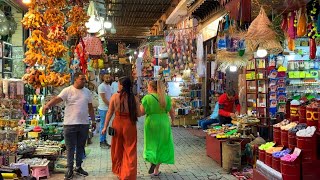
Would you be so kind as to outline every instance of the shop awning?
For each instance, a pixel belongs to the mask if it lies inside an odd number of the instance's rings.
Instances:
[[[188,11],[187,6],[188,0],[181,0],[174,10],[173,11],[166,20],[166,24],[176,24],[182,20],[185,16],[187,16]]]
[[[219,1],[215,0],[202,0],[195,2],[188,10],[191,16],[192,16],[198,20],[200,22],[204,22],[216,13],[223,9],[223,6],[221,6]]]

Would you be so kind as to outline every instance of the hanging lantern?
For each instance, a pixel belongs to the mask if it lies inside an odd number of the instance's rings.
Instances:
[[[9,25],[8,21],[6,21],[1,23],[0,24],[0,35],[5,36],[9,34]]]
[[[91,33],[96,33],[100,31],[101,29],[101,24],[98,17],[94,16],[90,16],[90,17],[89,21],[85,24],[88,29],[88,32]]]

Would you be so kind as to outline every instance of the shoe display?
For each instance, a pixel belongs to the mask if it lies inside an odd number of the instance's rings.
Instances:
[[[83,167],[79,167],[75,169],[75,172],[79,175],[84,176],[88,176],[88,172],[85,171],[81,168]]]
[[[66,173],[64,178],[65,180],[69,180],[73,178],[73,170],[71,169],[69,169]]]

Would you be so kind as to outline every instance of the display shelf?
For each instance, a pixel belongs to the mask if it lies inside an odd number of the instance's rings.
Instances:
[[[255,58],[257,59],[253,59],[249,60],[247,67],[245,71],[246,75],[246,94],[247,110],[247,114],[251,115],[255,115],[260,119],[263,124],[267,124],[267,119],[261,117],[269,117],[267,109],[269,103],[267,89],[268,91],[268,69],[267,67],[268,61],[267,59]]]
[[[11,78],[12,76],[11,72],[13,71],[13,67],[12,50],[12,44],[8,43],[4,41],[0,41],[0,71],[2,78],[8,77],[9,78]],[[9,77],[7,75],[11,75]]]

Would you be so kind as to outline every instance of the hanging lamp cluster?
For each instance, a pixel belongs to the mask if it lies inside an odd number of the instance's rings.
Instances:
[[[111,34],[113,31],[115,34],[115,30],[112,22],[110,21],[108,15],[106,18],[100,16],[96,8],[94,1],[90,1],[87,12],[87,15],[91,17],[90,18],[88,22],[86,24],[87,29],[88,27],[88,32],[91,33],[95,33],[104,34],[106,30],[111,30]]]

